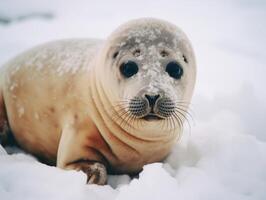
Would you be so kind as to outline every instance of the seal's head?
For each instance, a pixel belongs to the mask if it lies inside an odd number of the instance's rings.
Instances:
[[[139,19],[127,23],[118,28],[108,39],[102,53],[106,57],[101,64],[102,68],[97,71],[105,76],[101,80],[102,87],[114,112],[110,110],[110,114],[118,124],[129,132],[135,132],[151,136],[160,135],[164,134],[168,131],[178,132],[182,125],[192,95],[195,82],[196,70],[195,59],[193,51],[189,41],[184,33],[174,25],[165,21],[154,19]]]

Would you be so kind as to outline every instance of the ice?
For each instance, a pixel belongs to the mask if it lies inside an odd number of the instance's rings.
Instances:
[[[107,186],[85,185],[86,177],[83,173],[63,170],[40,163],[34,157],[14,148],[0,148],[0,200],[6,200],[25,199],[30,200],[65,199],[89,200],[100,199],[138,199],[223,200],[266,200],[266,130],[265,121],[266,105],[265,74],[266,52],[265,48],[266,40],[266,3],[262,1],[247,1],[243,0],[227,1],[182,1],[170,0],[148,1],[106,1],[100,0],[96,2],[77,0],[66,1],[58,0],[35,1],[31,0],[9,0],[0,2],[0,18],[10,19],[10,23],[0,23],[0,65],[19,53],[36,45],[56,39],[75,38],[105,38],[119,25],[131,19],[142,17],[155,17],[167,20],[181,27],[189,37],[194,48],[197,60],[198,72],[195,93],[191,107],[195,123],[190,130],[186,126],[182,138],[174,147],[165,162],[146,165],[139,176],[133,177],[126,175],[109,175]],[[27,16],[33,13],[50,13],[53,18],[31,16],[22,20],[16,20],[22,16]],[[66,68],[74,73],[75,69],[70,66]],[[33,117],[38,118],[38,112]],[[42,66],[36,65],[41,70]]]

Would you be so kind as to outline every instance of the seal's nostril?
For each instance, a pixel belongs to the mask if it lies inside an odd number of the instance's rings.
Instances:
[[[148,95],[146,94],[145,96],[148,101],[150,106],[154,106],[157,100],[159,99],[160,95]]]

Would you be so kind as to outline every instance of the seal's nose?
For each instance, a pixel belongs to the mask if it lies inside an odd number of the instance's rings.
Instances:
[[[154,107],[155,104],[158,99],[159,99],[160,95],[159,94],[157,95],[149,95],[145,94],[145,97],[148,101],[150,106],[153,107]]]

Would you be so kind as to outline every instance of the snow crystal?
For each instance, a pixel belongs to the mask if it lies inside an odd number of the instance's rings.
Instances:
[[[18,113],[19,117],[22,117],[24,113],[25,112],[24,107],[20,106],[18,109]]]
[[[10,91],[14,90],[18,85],[15,81],[10,87],[10,89],[9,87]]]
[[[38,121],[39,117],[39,114],[35,112],[34,115],[35,119],[37,119]]]

